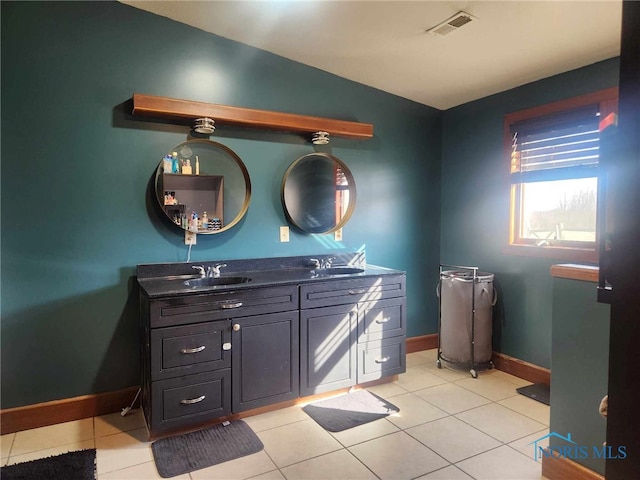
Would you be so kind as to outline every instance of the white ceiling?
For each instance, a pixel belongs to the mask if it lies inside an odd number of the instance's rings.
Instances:
[[[588,1],[326,1],[149,1],[123,0],[127,4],[245,44],[250,45],[372,87],[443,110],[524,84],[619,55],[621,16],[621,0]],[[440,37],[424,32],[462,10],[478,19],[446,36]]]

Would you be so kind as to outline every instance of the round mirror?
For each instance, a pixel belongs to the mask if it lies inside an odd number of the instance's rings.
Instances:
[[[355,183],[352,174],[344,163],[336,157],[325,153],[313,153],[304,156],[293,162],[284,175],[282,187],[282,201],[286,216],[291,223],[304,232],[316,234],[331,233],[341,228],[349,219],[354,209],[356,196]]]
[[[235,152],[223,145],[206,139],[191,139],[175,147],[163,157],[157,169],[155,184],[157,199],[162,209],[170,220],[181,228],[203,234],[214,234],[228,230],[240,221],[248,209],[251,193],[250,179],[245,165]]]

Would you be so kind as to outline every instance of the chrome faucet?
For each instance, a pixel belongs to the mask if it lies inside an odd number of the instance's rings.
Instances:
[[[192,266],[192,268],[197,270],[201,277],[206,277],[207,275],[204,266]]]
[[[332,261],[336,258],[334,257],[328,257],[324,259],[323,259],[320,267],[323,269],[330,268],[332,264]]]
[[[220,269],[227,266],[226,264],[217,264],[214,266],[208,266],[206,276],[210,278],[216,278],[220,277],[221,273]]]
[[[328,257],[321,260],[320,260],[313,258],[309,259],[310,264],[315,268],[318,269],[325,269],[330,268],[335,257]]]

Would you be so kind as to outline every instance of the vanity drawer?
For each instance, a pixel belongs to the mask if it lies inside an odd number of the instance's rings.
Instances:
[[[405,296],[406,275],[390,275],[377,277],[367,277],[345,280],[305,284],[300,287],[300,308],[303,309],[369,301],[375,301],[387,298],[401,297]]]
[[[231,329],[230,320],[219,321],[173,327],[168,327],[151,330],[151,380],[157,380],[230,367],[231,357]]]
[[[402,373],[406,371],[406,344],[405,337],[397,337],[365,343],[358,344],[358,367],[357,382],[361,383],[376,380],[388,376]]]
[[[159,431],[177,428],[231,414],[231,374],[230,369],[223,369],[213,372],[179,377],[152,383],[152,393],[153,399],[151,428],[155,431]]]
[[[364,302],[358,305],[358,343],[405,335],[406,329],[406,298],[394,298],[392,299],[368,302]]]
[[[154,328],[211,321],[258,314],[282,312],[298,309],[298,286],[288,286],[251,289],[232,290],[196,295],[187,295],[153,300],[150,305],[150,327]]]

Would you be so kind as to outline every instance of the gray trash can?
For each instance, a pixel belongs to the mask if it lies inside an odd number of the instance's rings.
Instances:
[[[439,344],[438,351],[438,367],[441,367],[441,360],[462,368],[469,368],[472,376],[477,378],[477,370],[492,368],[491,360],[492,354],[492,311],[497,299],[493,285],[494,275],[486,272],[481,272],[475,267],[458,267],[444,270],[441,265],[440,280],[437,293],[440,298]]]

